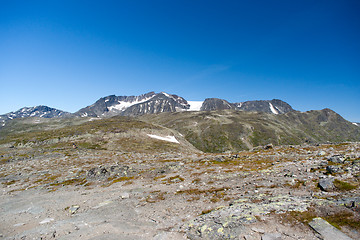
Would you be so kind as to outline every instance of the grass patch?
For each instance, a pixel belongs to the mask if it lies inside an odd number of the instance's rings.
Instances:
[[[334,185],[338,190],[343,191],[349,191],[357,188],[357,186],[351,184],[343,181],[341,181],[337,179],[334,180]]]
[[[151,203],[155,203],[159,201],[165,200],[165,196],[166,194],[165,192],[157,191],[153,191],[149,193],[151,194],[147,196],[145,200],[146,202]]]
[[[339,229],[341,229],[342,226],[348,226],[359,231],[360,229],[360,219],[355,219],[355,217],[353,213],[351,212],[339,212],[334,214],[333,214],[326,217],[325,218],[327,221],[335,227]]]
[[[179,175],[175,175],[177,176],[170,177],[166,179],[163,180],[164,182],[169,183],[176,183],[184,181],[184,180],[186,180]]]
[[[215,210],[214,208],[212,209],[206,209],[201,212],[201,215],[204,215],[209,213]]]
[[[86,178],[72,178],[74,179],[70,179],[55,183],[50,184],[50,186],[64,186],[73,185],[75,186],[79,185],[83,185],[87,183],[87,182]]]

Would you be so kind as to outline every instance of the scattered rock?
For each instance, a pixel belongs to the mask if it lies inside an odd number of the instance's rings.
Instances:
[[[327,173],[332,174],[338,173],[342,172],[342,169],[338,166],[334,165],[330,165],[326,167],[326,169]]]
[[[344,163],[345,158],[344,157],[343,155],[335,155],[331,156],[328,160],[328,161],[336,163]]]

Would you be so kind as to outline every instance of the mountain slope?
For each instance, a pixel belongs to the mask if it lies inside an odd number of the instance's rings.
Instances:
[[[52,149],[72,150],[73,144],[77,145],[79,149],[112,150],[110,151],[130,152],[149,153],[176,152],[180,153],[189,152],[199,152],[177,132],[168,128],[142,121],[134,118],[121,116],[114,117],[101,119],[85,118],[55,119],[42,120],[40,123],[31,119],[18,119],[13,122],[12,126],[7,126],[0,130],[0,147],[9,146],[21,149],[29,147],[33,149]]]
[[[200,150],[207,152],[214,152],[237,151],[248,149],[261,145],[273,144],[278,145],[300,144],[305,142],[312,143],[340,142],[349,141],[360,141],[360,128],[343,119],[340,115],[329,109],[323,109],[325,110],[311,111],[303,113],[294,111],[279,115],[255,112],[248,112],[232,110],[215,111],[207,112],[193,112],[171,113],[155,115],[145,115],[140,118],[178,131],[185,136],[187,140]]]

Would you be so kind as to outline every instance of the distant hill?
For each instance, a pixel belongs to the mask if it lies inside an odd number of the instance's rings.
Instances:
[[[232,110],[172,113],[164,114],[142,116],[141,119],[167,127],[179,131],[191,143],[200,150],[207,152],[215,152],[238,151],[246,149],[250,149],[257,146],[270,144],[279,145],[289,145],[307,143],[322,143],[331,142],[360,141],[360,128],[342,118],[340,115],[329,109],[304,112],[293,111],[283,114],[278,115],[258,112],[247,112]]]

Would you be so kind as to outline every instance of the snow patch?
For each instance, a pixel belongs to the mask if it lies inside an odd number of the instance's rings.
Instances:
[[[174,98],[172,96],[164,92],[161,92],[161,93],[170,98]]]
[[[148,101],[149,100],[155,96],[150,96],[152,97],[146,98],[140,101],[136,100],[132,102],[118,101],[119,104],[108,107],[108,110],[111,111],[116,110],[120,111],[124,111],[125,110],[131,106]]]
[[[163,137],[151,134],[147,134],[149,137],[154,138],[160,140],[171,142],[175,143],[179,143],[177,139],[173,136],[169,136]]]
[[[270,102],[269,103],[270,108],[272,112],[272,113],[276,114],[280,114],[278,112]]]
[[[88,113],[86,112],[82,114],[81,117],[87,117],[88,115]]]
[[[354,122],[352,124],[356,125],[354,126],[359,126],[359,124]]]
[[[188,101],[188,104],[190,105],[190,109],[189,107],[188,111],[200,111],[200,109],[204,101]]]

